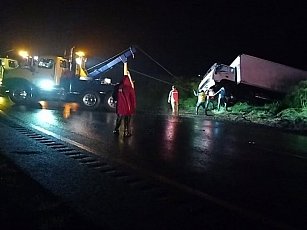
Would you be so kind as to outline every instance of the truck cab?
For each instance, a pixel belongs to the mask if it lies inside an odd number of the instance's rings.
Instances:
[[[11,100],[16,104],[24,104],[38,100],[51,99],[57,99],[56,95],[57,96],[62,96],[62,91],[59,86],[60,78],[69,70],[68,65],[68,61],[62,57],[52,56],[35,56],[21,59],[19,66],[16,68],[5,71],[3,79],[3,85],[7,94],[8,94]]]
[[[216,85],[217,82],[223,82],[228,81],[235,82],[236,75],[235,72],[235,68],[231,67],[227,65],[215,63],[215,64],[211,66],[204,76],[199,85],[198,89],[199,91],[203,90],[205,91],[211,88]]]

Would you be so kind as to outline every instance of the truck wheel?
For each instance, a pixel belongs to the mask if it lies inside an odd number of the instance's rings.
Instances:
[[[16,104],[26,104],[30,96],[28,95],[30,94],[28,89],[21,87],[16,87],[12,89],[11,88],[9,96],[12,101]]]
[[[97,93],[88,91],[88,92],[83,93],[81,97],[81,101],[80,102],[82,107],[87,109],[94,110],[92,109],[97,109],[99,107],[100,103],[101,100],[99,95]]]
[[[104,100],[104,107],[107,111],[114,112],[115,112],[116,108],[116,104],[113,99],[112,94],[112,92],[109,92],[105,95]]]

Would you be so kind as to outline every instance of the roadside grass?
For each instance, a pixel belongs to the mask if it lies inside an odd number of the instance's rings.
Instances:
[[[285,129],[300,131],[307,131],[307,108],[286,108],[279,111],[279,106],[274,103],[261,106],[257,106],[249,105],[246,103],[237,103],[231,107],[227,110],[222,110],[221,112],[214,110],[212,112],[215,118],[220,119],[225,119],[235,121],[247,121],[253,123],[274,127]]]

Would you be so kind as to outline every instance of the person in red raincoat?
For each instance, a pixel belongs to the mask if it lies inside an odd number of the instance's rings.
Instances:
[[[179,93],[175,86],[173,84],[171,91],[169,93],[168,99],[168,103],[170,103],[172,108],[172,114],[174,115],[178,115],[178,111],[179,99]]]
[[[123,119],[124,121],[124,136],[131,136],[130,124],[131,116],[135,113],[136,107],[136,98],[135,94],[134,83],[133,83],[130,75],[128,71],[128,74],[123,76],[123,78],[117,88],[117,93],[115,92],[117,95],[116,111],[117,115],[116,124],[115,128],[113,132],[115,134],[119,134],[119,129]]]

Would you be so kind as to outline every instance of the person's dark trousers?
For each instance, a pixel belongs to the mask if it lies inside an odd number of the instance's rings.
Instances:
[[[116,121],[116,125],[114,131],[117,132],[119,131],[120,126],[122,122],[123,116],[117,115]]]
[[[124,119],[124,134],[125,136],[129,136],[131,135],[130,130],[130,124],[131,116],[125,116]]]

